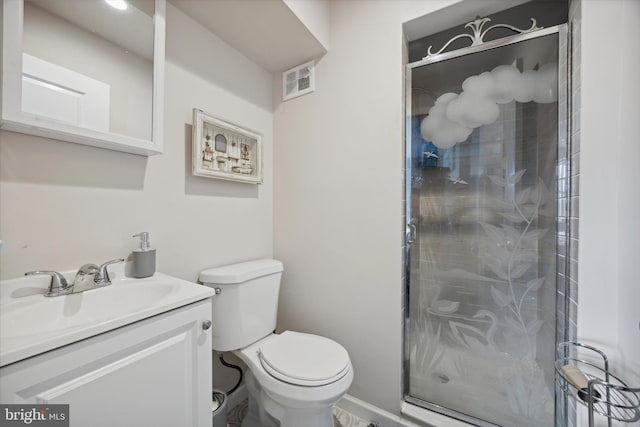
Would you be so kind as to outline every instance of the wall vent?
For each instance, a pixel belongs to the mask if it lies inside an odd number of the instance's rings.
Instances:
[[[283,72],[283,100],[287,100],[313,92],[315,89],[315,72],[314,61],[310,61]]]

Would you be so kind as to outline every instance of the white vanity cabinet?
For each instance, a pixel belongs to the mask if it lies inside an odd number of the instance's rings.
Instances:
[[[70,426],[81,427],[145,426],[164,427],[211,426],[212,361],[211,356],[211,300],[206,299],[167,312],[0,368],[0,403],[70,404]]]

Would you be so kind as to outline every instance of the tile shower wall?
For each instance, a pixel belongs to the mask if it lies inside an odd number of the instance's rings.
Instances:
[[[570,286],[569,293],[570,300],[569,311],[570,326],[569,331],[569,339],[576,339],[577,331],[578,275],[578,263],[579,255],[578,251],[579,233],[579,199],[580,191],[579,187],[580,167],[580,109],[581,71],[580,67],[581,61],[581,0],[575,0],[570,3],[569,16],[570,30],[570,111],[570,189],[569,234],[570,238],[569,245],[569,282]]]
[[[558,283],[563,285],[558,287],[559,314],[556,333],[564,339],[576,340],[577,336],[578,267],[579,208],[579,179],[580,167],[579,163],[580,147],[580,110],[579,106],[580,80],[580,53],[581,43],[580,39],[581,5],[581,0],[572,0],[569,7],[569,19],[568,80],[564,80],[562,90],[566,90],[569,84],[569,116],[565,118],[564,125],[568,126],[569,157],[568,161],[570,185],[570,194],[565,194],[563,202],[568,208],[565,217],[559,218],[560,227],[559,232],[565,235],[565,245],[563,253],[558,255]],[[559,410],[556,419],[556,425],[560,427],[574,427],[576,420],[576,404],[574,400],[568,399],[557,388],[556,403]],[[563,224],[567,229],[562,229]]]

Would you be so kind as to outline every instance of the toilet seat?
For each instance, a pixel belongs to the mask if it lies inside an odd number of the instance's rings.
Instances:
[[[324,337],[290,331],[286,331],[261,345],[258,350],[258,356],[262,366],[267,373],[278,380],[295,385],[315,387],[326,385],[337,381],[346,375],[350,368],[350,360],[347,352],[341,345],[336,342]]]

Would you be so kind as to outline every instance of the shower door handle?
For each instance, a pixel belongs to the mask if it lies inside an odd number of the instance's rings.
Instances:
[[[407,222],[407,232],[406,230],[407,236],[407,244],[411,244],[415,242],[417,234],[417,228],[415,223],[417,222],[416,218],[412,218],[408,224]]]

